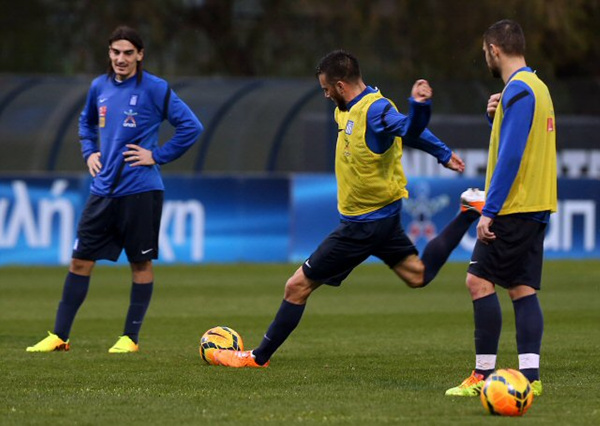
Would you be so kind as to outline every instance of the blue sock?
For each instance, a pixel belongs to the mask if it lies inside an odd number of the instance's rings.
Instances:
[[[468,211],[459,213],[438,235],[427,244],[422,254],[421,259],[425,266],[424,282],[424,286],[428,284],[433,280],[452,252],[460,242],[472,223],[481,216],[476,212],[470,210]]]
[[[540,354],[542,337],[544,327],[542,310],[536,293],[513,301],[515,317],[517,348],[519,354]],[[539,380],[539,365],[538,368],[523,368],[519,370],[527,377],[529,381]]]
[[[64,284],[62,298],[59,304],[55,321],[54,334],[58,335],[63,341],[67,341],[69,337],[72,325],[78,310],[85,299],[88,291],[90,280],[90,276],[83,276],[68,272]]]
[[[130,299],[130,304],[127,315],[123,334],[127,336],[137,344],[139,338],[139,334],[144,318],[146,312],[150,303],[153,290],[153,283],[141,284],[132,283]]]
[[[497,355],[502,325],[502,315],[501,308],[496,292],[482,298],[473,301],[475,328],[474,334],[476,355]],[[487,377],[493,370],[483,370],[475,369],[476,373],[482,374]]]
[[[297,326],[302,316],[306,305],[298,305],[283,300],[277,313],[274,320],[269,327],[259,347],[253,350],[256,362],[261,365],[266,363]]]

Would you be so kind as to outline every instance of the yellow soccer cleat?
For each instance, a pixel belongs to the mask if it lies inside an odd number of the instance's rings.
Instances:
[[[134,343],[129,336],[120,336],[116,343],[107,351],[110,353],[129,353],[138,352],[139,348],[138,344]]]
[[[542,395],[543,391],[542,382],[539,380],[534,380],[534,381],[530,383],[531,388],[534,396],[538,396]]]
[[[48,332],[48,336],[33,346],[27,347],[26,350],[28,352],[42,352],[65,351],[69,351],[70,347],[69,340],[65,342],[59,337],[55,334]]]
[[[458,386],[448,389],[445,393],[446,396],[477,396],[479,395],[484,384],[485,383],[484,376],[473,371],[472,371],[471,375],[466,379]]]
[[[216,349],[213,353],[213,360],[214,364],[228,367],[239,368],[249,367],[252,368],[266,368],[271,363],[268,361],[263,365],[257,364],[251,351],[220,350]]]
[[[477,188],[470,188],[462,193],[460,198],[461,204],[461,211],[464,212],[471,210],[481,214],[483,208],[485,203],[485,192],[480,190]]]

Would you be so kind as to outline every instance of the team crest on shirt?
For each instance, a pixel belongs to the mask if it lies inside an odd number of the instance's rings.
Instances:
[[[349,120],[346,125],[345,132],[347,135],[351,135],[353,130],[354,122],[350,120]]]
[[[134,110],[130,109],[127,111],[123,111],[126,116],[126,117],[123,123],[123,127],[136,128],[136,124],[135,117],[138,113],[133,111]]]

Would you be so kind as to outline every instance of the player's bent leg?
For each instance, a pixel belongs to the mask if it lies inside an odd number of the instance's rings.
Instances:
[[[311,293],[321,285],[307,277],[304,273],[301,266],[287,282],[285,288],[284,298],[274,319],[265,334],[259,346],[252,351],[217,350],[213,352],[213,359],[216,365],[237,368],[249,367],[254,368],[265,367],[269,365],[271,357],[284,342],[298,325],[303,314],[306,302]]]
[[[293,276],[288,279],[285,286],[284,299],[289,302],[298,305],[304,305],[312,292],[322,285],[308,278],[305,274],[302,267],[301,267],[296,270]]]
[[[424,286],[424,270],[425,272],[424,264],[418,256],[413,254],[407,257],[393,267],[394,272],[411,288],[418,288]]]

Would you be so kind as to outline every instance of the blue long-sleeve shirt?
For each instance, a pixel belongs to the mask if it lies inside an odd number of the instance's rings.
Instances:
[[[92,83],[87,96],[86,103],[79,119],[79,135],[83,157],[86,162],[92,153],[100,152],[101,171],[93,178],[90,190],[94,195],[116,197],[154,190],[164,190],[159,165],[173,161],[185,153],[198,138],[203,129],[202,124],[189,108],[170,88],[167,81],[144,71],[139,84],[135,75],[123,82],[117,82],[114,78],[104,75],[96,78]],[[124,162],[123,152],[128,151],[127,144],[135,144],[152,151],[152,156],[157,165],[133,167]],[[160,124],[165,118],[176,129],[173,137],[161,146],[157,145]]]
[[[520,80],[510,81],[515,74],[522,71],[533,72],[530,67],[523,67],[511,75],[504,90],[501,100],[504,113],[501,128],[497,163],[486,194],[486,201],[482,213],[486,217],[494,218],[501,209],[510,191],[518,172],[527,143],[533,120],[535,108],[535,97],[533,91],[527,84]],[[521,216],[544,222],[549,221],[549,212],[523,213]],[[488,122],[492,123],[488,115]]]

